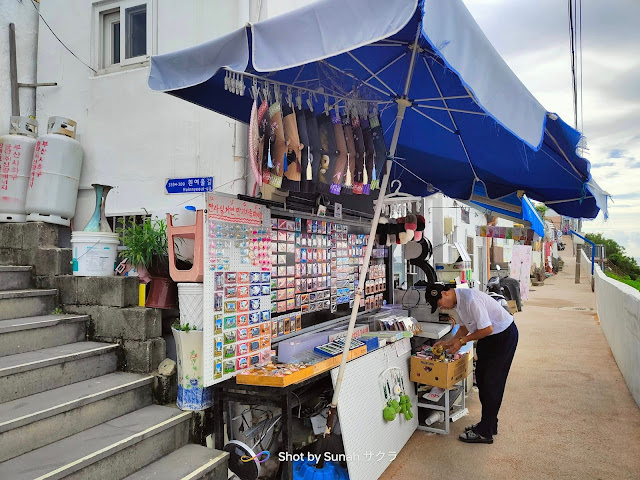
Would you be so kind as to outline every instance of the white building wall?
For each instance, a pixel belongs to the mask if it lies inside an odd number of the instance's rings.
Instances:
[[[38,17],[37,12],[30,1],[0,0],[0,136],[9,133],[9,123],[12,112],[10,82],[10,73],[9,24],[14,22],[16,30],[17,78],[19,83],[36,83],[36,56],[38,36]],[[36,115],[35,100],[35,88],[19,88],[20,114],[24,116]]]
[[[467,247],[467,237],[473,237],[473,251],[468,252],[473,257],[473,279],[477,285],[481,278],[481,271],[487,271],[486,258],[486,239],[476,236],[476,225],[486,225],[486,219],[481,213],[474,209],[470,208],[469,223],[462,222],[460,206],[469,208],[442,194],[438,193],[425,198],[425,216],[426,220],[425,235],[432,243],[434,248],[433,263],[452,263],[457,260],[458,254],[452,242],[458,242]],[[453,217],[454,230],[453,234],[444,236],[444,217]]]
[[[38,77],[40,81],[56,81],[60,86],[49,89],[39,89],[37,103],[38,119],[43,125],[49,116],[56,115],[70,118],[78,122],[77,138],[83,146],[85,154],[75,220],[76,228],[83,228],[94,208],[93,182],[115,186],[107,200],[107,215],[167,211],[177,204],[198,204],[199,195],[166,195],[164,187],[167,178],[201,176],[214,176],[214,188],[226,193],[233,191],[235,121],[223,116],[163,93],[152,92],[147,86],[148,66],[107,74],[97,75],[68,53],[41,22],[38,55]],[[162,54],[197,44],[225,34],[247,23],[250,15],[257,16],[256,6],[261,4],[262,16],[269,10],[266,1],[244,0],[226,1],[222,0],[152,0],[156,47],[153,54]],[[94,6],[106,3],[83,0],[48,0],[40,4],[41,14],[66,45],[85,62],[97,69],[97,52],[94,34]],[[280,2],[275,12],[281,13],[300,4],[289,0]]]

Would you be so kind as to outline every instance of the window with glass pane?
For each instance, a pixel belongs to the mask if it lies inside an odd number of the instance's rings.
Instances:
[[[112,50],[112,64],[116,64],[120,63],[120,22],[114,22],[112,25],[112,43],[113,41]]]
[[[102,21],[102,33],[103,37],[101,43],[102,53],[101,68],[107,68],[112,65],[120,63],[120,47],[121,43],[120,34],[120,13],[119,9],[104,12],[101,17]]]
[[[126,33],[125,42],[125,58],[130,58],[147,55],[147,37],[146,4],[128,8],[125,11]]]

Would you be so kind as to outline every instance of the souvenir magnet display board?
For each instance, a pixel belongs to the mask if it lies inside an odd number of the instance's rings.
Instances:
[[[335,223],[320,219],[284,218],[271,218],[271,237],[272,243],[271,292],[272,338],[277,338],[340,315],[339,307],[352,307],[359,272],[362,266],[368,235],[354,232],[360,229],[341,223]],[[375,265],[373,271],[369,272],[366,297],[362,297],[360,307],[368,310],[382,306],[383,295],[386,285],[384,265]]]
[[[271,248],[270,213],[266,207],[220,194],[210,193],[206,196],[207,203],[206,220],[204,226],[205,258],[204,295],[204,317],[205,387],[235,376],[239,370],[265,364],[270,360],[271,344]]]

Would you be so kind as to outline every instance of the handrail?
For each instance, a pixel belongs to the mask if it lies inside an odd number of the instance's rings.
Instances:
[[[591,257],[591,273],[592,277],[594,275],[595,255],[595,243],[574,231],[575,230],[569,230],[570,233],[582,239],[586,242],[590,244],[592,246]]]

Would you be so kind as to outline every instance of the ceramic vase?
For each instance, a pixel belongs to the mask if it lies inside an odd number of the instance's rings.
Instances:
[[[204,388],[203,349],[203,331],[198,330],[186,332],[172,328],[176,344],[177,366],[178,370],[177,395],[177,406],[182,410],[195,411],[204,409],[210,407],[212,404],[211,388]]]
[[[92,184],[95,191],[96,199],[96,206],[93,215],[84,229],[84,231],[91,232],[101,232],[112,233],[112,230],[106,218],[105,211],[106,198],[112,187],[110,186],[98,184]]]

